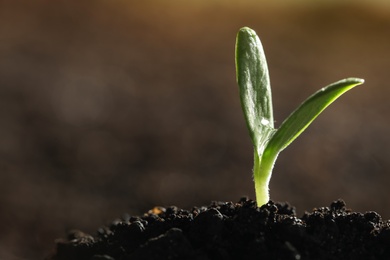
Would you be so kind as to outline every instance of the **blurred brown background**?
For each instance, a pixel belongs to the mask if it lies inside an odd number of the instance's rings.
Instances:
[[[308,130],[279,156],[271,183],[271,199],[278,201],[287,201],[296,206],[299,215],[314,207],[327,206],[335,199],[343,198],[349,207],[357,211],[375,210],[385,218],[390,218],[389,123],[390,7],[375,1],[326,3],[267,4],[263,1],[180,1],[176,0],[154,1],[14,1],[0,1],[0,259],[43,259],[54,247],[54,239],[65,236],[66,229],[77,228],[93,234],[98,227],[126,213],[140,214],[156,205],[175,205],[186,208],[208,204],[213,200],[236,201],[242,196],[254,197],[252,178],[252,149],[240,106],[235,78],[234,57],[235,35],[241,26],[250,26],[260,35],[267,55],[273,88],[274,110],[277,126],[302,101],[316,90],[334,81],[351,76],[365,78],[366,84],[349,92],[329,108]]]

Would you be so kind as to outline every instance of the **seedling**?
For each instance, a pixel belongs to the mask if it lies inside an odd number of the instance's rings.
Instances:
[[[326,86],[315,93],[307,99],[283,121],[278,130],[274,126],[273,111],[271,91],[268,68],[263,48],[259,38],[252,29],[245,27],[239,30],[236,41],[236,64],[237,82],[239,86],[241,103],[249,133],[254,147],[254,177],[256,198],[258,206],[265,204],[269,201],[269,184],[275,162],[279,153],[283,150],[302,133],[321,112],[340,96],[347,91],[358,85],[362,84],[365,80],[357,78],[347,78]]]

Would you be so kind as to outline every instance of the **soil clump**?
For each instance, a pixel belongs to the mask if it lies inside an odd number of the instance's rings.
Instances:
[[[126,216],[113,222],[108,226],[99,228],[96,235],[92,236],[79,231],[70,231],[67,238],[58,241],[55,255],[48,259],[55,260],[115,260],[148,259],[179,259],[200,260],[223,259],[281,259],[285,260],[324,259],[390,259],[390,221],[383,221],[380,215],[374,212],[358,213],[347,209],[344,201],[340,200],[335,201],[328,207],[315,208],[312,212],[307,212],[300,218],[296,216],[295,208],[287,203],[277,203],[272,201],[259,208],[253,200],[242,198],[237,203],[227,202],[212,202],[209,206],[195,207],[190,210],[185,210],[174,206],[168,207],[155,207],[142,216]]]

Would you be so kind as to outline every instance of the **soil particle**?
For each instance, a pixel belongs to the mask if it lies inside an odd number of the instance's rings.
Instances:
[[[196,207],[190,210],[184,210],[173,206],[168,208],[156,207],[139,217],[126,216],[112,222],[110,226],[100,228],[94,237],[79,231],[70,232],[67,239],[57,241],[56,254],[48,259],[55,260],[120,260],[143,259],[187,259],[200,260],[223,259],[281,259],[285,260],[324,259],[390,259],[390,221],[382,221],[381,216],[374,212],[360,213],[352,212],[346,208],[346,204],[341,200],[337,200],[328,207],[315,208],[312,212],[306,212],[300,219],[296,215],[295,209],[287,203],[275,203],[271,201],[258,209],[254,201],[244,198],[237,203],[227,202],[213,202],[210,206]]]

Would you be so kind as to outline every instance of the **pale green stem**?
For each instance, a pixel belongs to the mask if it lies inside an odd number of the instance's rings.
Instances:
[[[269,196],[269,185],[274,165],[277,158],[278,153],[273,153],[266,149],[261,157],[255,149],[254,156],[254,170],[253,168],[254,175],[255,189],[257,205],[259,207],[269,202],[270,197]]]

